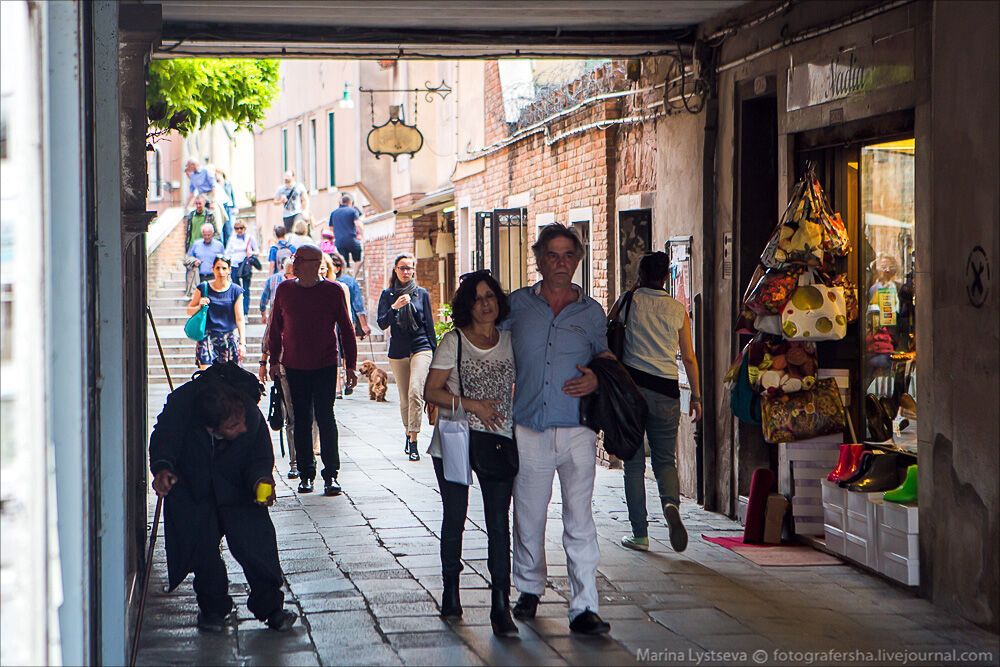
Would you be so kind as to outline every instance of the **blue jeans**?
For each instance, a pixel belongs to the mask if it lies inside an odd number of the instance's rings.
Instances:
[[[677,435],[680,416],[680,400],[640,387],[649,409],[646,427],[646,434],[649,442],[651,465],[657,483],[661,504],[679,504],[679,483],[676,462]],[[624,462],[624,485],[630,523],[635,537],[646,537],[648,528],[645,489],[645,453],[643,448],[639,448],[633,458]]]
[[[228,244],[229,238],[233,235],[234,229],[232,219],[227,217],[223,225],[222,232],[222,242],[225,248]]]
[[[245,321],[248,316],[250,308],[250,289],[252,277],[252,273],[251,275],[240,279],[235,279],[233,282],[240,284],[243,289],[243,310]]]

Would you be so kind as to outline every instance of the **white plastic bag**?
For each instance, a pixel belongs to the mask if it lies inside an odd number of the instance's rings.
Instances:
[[[469,453],[469,426],[466,414],[459,400],[457,411],[453,409],[449,419],[443,413],[439,414],[437,426],[442,453],[442,460],[444,476],[447,481],[468,486],[472,484],[472,472]]]

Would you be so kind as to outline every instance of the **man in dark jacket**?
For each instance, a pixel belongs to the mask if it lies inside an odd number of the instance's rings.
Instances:
[[[289,630],[298,617],[283,608],[283,574],[279,563],[275,531],[266,508],[274,503],[273,452],[266,422],[256,405],[255,399],[213,373],[182,385],[169,396],[150,437],[150,468],[154,476],[153,487],[158,495],[165,496],[164,521],[169,587],[172,591],[191,573],[199,607],[198,628],[221,633],[234,604],[228,592],[228,575],[220,553],[220,539],[225,536],[230,550],[242,567],[250,588],[248,607],[255,617],[277,631]]]

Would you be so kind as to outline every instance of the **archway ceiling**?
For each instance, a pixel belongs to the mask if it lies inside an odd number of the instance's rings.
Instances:
[[[691,42],[695,25],[748,2],[744,0],[512,0],[489,2],[466,0],[288,0],[279,3],[269,0],[156,0],[144,3],[162,5],[162,41],[158,57],[209,56],[232,56],[346,58],[444,58],[522,56],[578,57],[583,56],[628,56],[657,53],[674,48],[675,41]]]

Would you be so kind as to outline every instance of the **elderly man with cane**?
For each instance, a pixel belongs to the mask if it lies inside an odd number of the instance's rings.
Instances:
[[[273,452],[267,425],[257,406],[261,388],[255,377],[232,362],[216,364],[170,394],[151,434],[149,452],[154,491],[164,498],[164,520],[169,590],[173,590],[192,572],[199,611],[196,625],[204,632],[222,632],[233,607],[226,568],[220,553],[220,541],[224,535],[231,552],[243,570],[250,588],[247,606],[254,616],[278,632],[290,629],[298,616],[283,608],[283,574],[279,563],[275,531],[267,509],[274,501]]]

